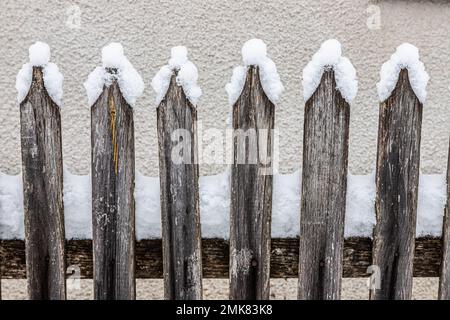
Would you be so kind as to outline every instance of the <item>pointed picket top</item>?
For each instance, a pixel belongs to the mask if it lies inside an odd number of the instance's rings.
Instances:
[[[135,104],[137,99],[142,95],[144,88],[144,83],[142,78],[124,54],[123,46],[119,43],[110,43],[110,44],[102,48],[102,67],[97,67],[89,74],[88,78],[84,84],[88,98],[89,106],[93,106],[103,92],[105,87],[109,87],[112,83],[117,82],[123,97],[129,106],[133,107]]]
[[[53,102],[58,106],[62,106],[62,98],[63,94],[62,85],[64,77],[60,72],[57,65],[50,62],[51,53],[48,44],[41,42],[37,42],[29,47],[29,62],[23,65],[16,77],[16,88],[18,92],[17,101],[20,104],[26,99],[30,92],[33,81],[37,81],[45,87],[47,93]]]
[[[250,68],[255,66],[259,73],[258,77],[265,94],[270,101],[275,105],[279,100],[284,89],[282,84],[275,64],[267,55],[267,46],[261,39],[251,39],[244,44],[242,50],[242,55],[244,66],[239,66],[234,68],[230,83],[226,84],[226,90],[228,94],[230,107],[234,105],[242,94],[246,80],[251,73]]]
[[[156,94],[156,105],[159,106],[162,100],[166,98],[173,77],[175,77],[177,85],[182,88],[184,94],[189,101],[194,106],[196,106],[202,94],[201,88],[197,85],[198,75],[197,67],[187,58],[187,48],[183,46],[176,46],[171,49],[171,57],[168,62],[168,64],[163,66],[154,77],[151,84]]]
[[[377,89],[380,101],[383,102],[391,96],[398,83],[399,79],[401,79],[400,74],[402,70],[406,70],[411,88],[422,105],[425,102],[427,93],[426,91],[426,87],[429,80],[429,76],[425,69],[424,65],[420,60],[418,48],[408,43],[405,43],[397,47],[396,51],[387,62],[384,63],[380,71],[380,80],[377,84]]]
[[[349,105],[357,95],[358,85],[355,69],[348,58],[342,56],[342,51],[340,41],[333,39],[331,39],[324,42],[318,51],[313,55],[312,59],[303,70],[302,82],[303,90],[303,95],[305,102],[310,99],[320,85],[324,71],[331,69],[333,69],[336,83],[336,89],[339,90],[342,96]]]

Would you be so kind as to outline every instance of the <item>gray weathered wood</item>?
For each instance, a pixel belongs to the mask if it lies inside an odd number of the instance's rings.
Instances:
[[[58,106],[54,103],[45,89],[42,68],[38,67],[33,67],[31,88],[27,96],[20,105],[21,143],[23,183],[26,250],[27,262],[28,295],[30,299],[66,299],[64,241],[65,237],[64,226],[63,199],[63,175],[60,110]]]
[[[271,265],[270,272],[271,278],[298,278],[298,265],[299,239],[295,238],[282,239],[274,237],[271,242]],[[223,239],[202,239],[202,258],[203,278],[229,278],[229,242]],[[344,262],[343,277],[368,277],[367,269],[372,259],[372,241],[368,238],[350,238],[345,239],[343,260]],[[442,254],[441,247],[441,238],[416,238],[415,244],[414,267],[414,277],[438,277],[439,273]],[[160,238],[150,240],[141,240],[136,243],[136,278],[163,278],[162,243]],[[0,240],[0,244],[4,250],[3,279],[26,278],[25,264],[24,240]],[[81,278],[92,278],[92,240],[66,240],[67,265],[77,264],[81,267]]]
[[[377,160],[376,167],[376,184],[377,192],[375,205],[377,222],[374,233],[373,265],[380,267],[381,286],[380,290],[370,290],[370,299],[410,299],[412,294],[413,260],[414,254],[419,174],[422,112],[422,105],[414,93],[410,84],[407,70],[403,69],[400,73],[397,84],[390,97],[380,105]]]
[[[445,209],[443,225],[443,234],[442,238],[443,242],[442,253],[442,259],[440,276],[439,289],[439,300],[450,300],[450,142],[449,144],[448,166],[447,169],[447,203]]]
[[[298,299],[340,299],[343,268],[344,223],[346,200],[350,107],[336,87],[335,77],[333,69],[326,69],[323,74],[320,84],[313,95],[305,104],[305,110],[301,208],[299,253],[299,282]]]
[[[271,159],[273,151],[273,134],[275,114],[275,107],[265,94],[261,84],[258,67],[251,66],[248,70],[244,87],[242,93],[233,107],[233,127],[235,134],[233,145],[233,152],[234,162],[231,168],[230,244],[230,299],[269,299],[270,262],[272,191],[272,182]],[[249,134],[245,140],[239,139],[245,134]],[[261,155],[268,156],[261,159]]]
[[[100,300],[123,299],[135,299],[135,202],[134,198],[135,164],[133,111],[122,95],[118,84],[115,79],[110,86],[105,86],[102,93],[91,109],[92,183],[93,250],[94,254],[94,298]],[[114,69],[108,71],[114,73]]]
[[[160,196],[162,223],[164,282],[164,294],[166,299],[186,300],[201,299],[202,295],[201,237],[199,203],[199,170],[197,160],[197,110],[186,97],[182,87],[176,84],[176,75],[173,75],[167,92],[157,109],[158,142],[159,148]]]
[[[2,281],[4,270],[5,260],[4,262],[5,255],[5,251],[3,247],[3,245],[0,240],[0,300],[2,300],[1,289],[2,285]]]

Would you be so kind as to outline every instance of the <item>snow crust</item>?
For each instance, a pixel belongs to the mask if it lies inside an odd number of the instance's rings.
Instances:
[[[176,79],[177,85],[182,87],[185,94],[189,101],[195,106],[197,105],[202,93],[201,88],[197,85],[198,75],[198,71],[196,67],[188,58],[187,48],[183,46],[176,46],[171,49],[171,57],[168,62],[168,64],[163,66],[153,78],[151,84],[156,94],[156,104],[159,105],[164,98],[169,87],[171,78],[176,72],[177,74]]]
[[[136,175],[135,190],[136,212],[136,237],[138,240],[148,238],[161,238],[161,224],[160,201],[160,191],[159,178],[155,177],[148,177],[138,173]]]
[[[313,55],[312,59],[303,70],[302,82],[303,90],[303,96],[305,101],[309,100],[319,86],[324,70],[332,68],[335,73],[336,85],[342,96],[350,105],[357,93],[358,85],[355,69],[348,58],[342,56],[342,51],[340,42],[334,39],[330,39],[323,43],[318,51]]]
[[[242,55],[244,66],[234,67],[230,83],[227,84],[225,88],[228,94],[228,98],[230,106],[233,106],[241,94],[245,83],[248,67],[253,65],[259,67],[261,84],[266,95],[273,104],[279,103],[278,102],[284,89],[283,84],[282,84],[275,64],[267,55],[267,46],[261,39],[250,39],[242,46]]]
[[[345,228],[344,233],[345,237],[353,237],[362,236],[371,237],[373,229],[376,223],[375,211],[374,210],[376,192],[375,181],[375,173],[367,175],[355,175],[349,174],[347,178],[347,198],[346,205]]]
[[[383,64],[380,71],[380,80],[377,84],[377,89],[380,101],[382,102],[389,98],[397,83],[400,71],[403,69],[408,69],[408,75],[411,86],[415,94],[421,103],[425,102],[427,94],[426,87],[429,80],[429,76],[425,70],[424,64],[420,60],[418,48],[408,43],[401,44],[403,45],[398,46],[395,52],[388,61]]]
[[[230,180],[229,170],[217,175],[200,177],[200,211],[203,238],[229,238]],[[272,237],[297,237],[299,233],[301,193],[301,171],[288,174],[275,174],[273,179],[272,230]],[[375,198],[375,174],[359,176],[349,174],[348,183],[345,225],[345,237],[371,237],[375,222],[374,202]],[[92,237],[91,214],[91,179],[90,175],[78,176],[64,171],[64,201],[66,238],[88,239]],[[416,236],[441,236],[443,216],[446,198],[446,179],[443,175],[421,175],[419,183],[418,215]],[[136,235],[138,239],[161,238],[160,194],[159,178],[144,176],[138,173],[136,177],[135,197],[136,203]],[[11,176],[0,173],[0,239],[24,239],[22,180],[21,175]]]
[[[19,104],[23,102],[27,96],[31,87],[33,67],[41,67],[43,72],[44,84],[48,94],[55,104],[61,107],[62,106],[63,86],[63,82],[64,78],[56,64],[50,62],[51,53],[48,44],[41,42],[37,42],[29,47],[29,62],[23,65],[16,77],[16,89],[18,93],[17,98]]]
[[[436,237],[441,236],[442,232],[443,219],[444,215],[444,210],[447,198],[447,188],[446,175],[443,174],[439,175],[427,175],[421,174],[419,178],[419,186],[417,216],[417,227],[416,232],[417,236],[434,236]]]
[[[24,239],[24,219],[23,198],[22,175],[7,175],[0,172],[0,239]]]
[[[124,53],[122,45],[118,43],[110,43],[110,44],[102,48],[102,67],[96,67],[89,75],[84,84],[88,99],[88,102],[91,107],[95,103],[103,91],[103,88],[112,84],[115,79],[118,83],[121,91],[124,98],[130,106],[134,106],[137,100],[142,94],[144,90],[144,83],[140,75],[127,58]],[[116,69],[118,73],[111,73],[110,69]]]

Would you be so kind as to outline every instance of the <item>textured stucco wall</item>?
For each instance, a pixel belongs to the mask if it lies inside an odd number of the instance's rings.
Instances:
[[[329,38],[336,38],[341,41],[344,53],[353,63],[358,72],[359,92],[352,106],[351,125],[350,171],[362,175],[373,170],[375,161],[378,112],[376,86],[380,67],[400,43],[408,41],[419,47],[422,58],[431,77],[424,113],[421,168],[426,173],[442,173],[446,165],[449,128],[449,116],[450,94],[448,90],[450,70],[450,4],[445,1],[380,1],[344,0],[234,1],[217,0],[173,1],[116,0],[88,1],[23,1],[3,0],[0,12],[1,29],[0,34],[0,139],[1,146],[0,171],[11,174],[20,172],[19,114],[14,86],[16,73],[28,59],[28,46],[36,40],[46,41],[51,45],[53,58],[65,76],[62,114],[64,157],[65,165],[76,173],[88,173],[90,166],[90,113],[82,84],[91,70],[100,63],[100,48],[111,41],[119,41],[124,45],[127,56],[146,81],[146,92],[135,107],[137,167],[143,173],[156,175],[158,169],[154,94],[150,86],[151,79],[161,65],[166,63],[172,45],[185,45],[189,48],[191,60],[198,65],[200,76],[199,83],[204,93],[199,105],[199,116],[204,128],[224,128],[229,109],[224,85],[230,80],[232,68],[241,62],[240,50],[243,43],[251,37],[260,37],[267,43],[269,55],[276,63],[286,90],[277,108],[276,124],[280,131],[280,169],[285,172],[299,167],[301,160],[304,103],[301,91],[301,71],[321,42]],[[74,28],[69,8],[76,4],[81,11],[81,28]],[[380,8],[380,29],[368,28],[368,18]],[[220,167],[201,166],[202,175],[220,171]]]

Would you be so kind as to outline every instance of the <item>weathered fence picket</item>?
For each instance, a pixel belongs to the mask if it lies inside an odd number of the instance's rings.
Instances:
[[[450,300],[450,141],[449,143],[449,149],[447,169],[447,201],[445,209],[443,224],[442,245],[442,257],[440,278],[439,287],[439,300]]]
[[[374,232],[373,265],[380,267],[381,288],[370,292],[370,299],[410,299],[412,292],[413,262],[416,225],[419,173],[422,112],[423,106],[415,94],[410,83],[407,69],[401,69],[396,86],[389,98],[380,104],[380,109],[378,139],[378,149],[376,167],[376,226]]]
[[[237,133],[233,139],[233,151],[234,163],[231,168],[230,245],[230,299],[269,299],[269,293],[271,231],[272,191],[272,171],[273,135],[275,112],[275,106],[267,97],[261,85],[259,67],[249,66],[244,86],[240,96],[233,107],[233,128]],[[265,146],[259,143],[263,141],[267,142]],[[240,134],[245,135],[243,140]],[[260,155],[265,155],[263,160]]]
[[[30,299],[66,299],[65,272],[65,241],[63,203],[63,171],[61,133],[61,120],[59,108],[48,94],[44,84],[43,71],[41,67],[33,67],[31,86],[27,96],[20,106],[21,142],[24,204],[26,256],[28,292]]]
[[[4,262],[5,252],[4,254],[3,242],[4,241],[0,240],[0,300],[2,300],[2,291],[1,289],[2,285],[3,271],[5,263]]]
[[[134,129],[133,110],[123,97],[117,80],[113,80],[109,86],[105,86],[101,95],[91,108],[92,182],[92,211],[93,233],[93,258],[94,298],[99,300],[108,299],[135,299],[135,205],[134,194],[135,172]],[[118,71],[112,69],[106,71],[113,75]]]
[[[333,69],[326,69],[323,74],[320,84],[310,99],[306,102],[305,109],[302,185],[299,262],[299,286],[298,295],[299,299],[340,299],[343,265],[344,221],[346,201],[350,107],[336,87],[335,75]]]
[[[157,108],[157,117],[159,153],[160,190],[162,225],[162,236],[164,275],[164,294],[166,299],[187,300],[202,299],[202,271],[200,217],[199,206],[199,170],[197,160],[197,110],[186,97],[182,87],[177,84],[175,73],[171,78],[167,93]],[[179,150],[175,154],[174,150]]]

